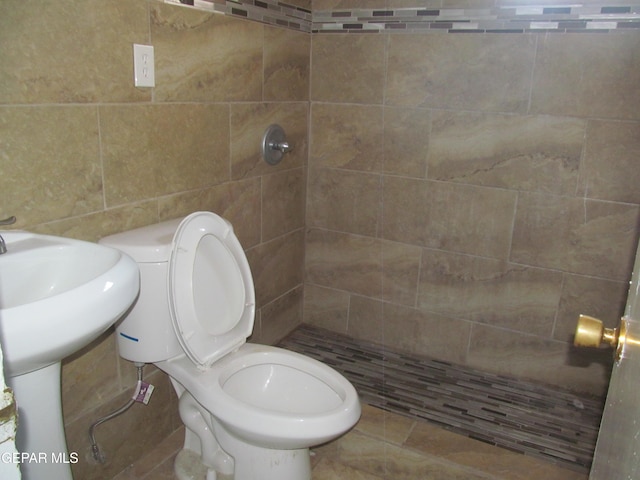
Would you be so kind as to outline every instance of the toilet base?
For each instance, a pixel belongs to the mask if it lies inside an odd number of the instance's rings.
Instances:
[[[262,447],[247,443],[228,431],[217,419],[196,402],[191,394],[172,378],[172,382],[179,397],[179,413],[185,425],[185,441],[183,450],[179,453],[174,464],[174,473],[181,480],[311,480],[310,452],[308,448],[286,450]]]
[[[259,455],[246,462],[242,461],[235,463],[239,468],[232,474],[222,474],[217,472],[213,478],[207,474],[211,475],[211,471],[201,462],[200,454],[184,448],[177,455],[174,465],[174,473],[179,480],[253,480],[257,479],[264,480],[311,480],[310,458],[308,449],[298,450],[279,451],[274,455],[274,450],[268,450],[267,455]]]
[[[236,470],[234,473],[234,480],[311,480],[311,470],[309,449],[301,449],[299,450],[268,450],[251,454],[248,461],[244,462],[240,460],[236,462]]]
[[[234,458],[234,480],[311,480],[311,471],[310,452],[308,448],[285,450],[266,448],[248,444],[228,432],[216,419],[212,417],[215,436],[224,451]]]
[[[177,455],[174,462],[174,473],[179,480],[234,480],[233,474],[223,474],[211,470],[202,463],[200,454],[184,447]]]
[[[201,462],[201,458],[199,454],[184,447],[177,455],[174,461],[174,473],[179,480],[202,480],[206,478],[208,468]]]

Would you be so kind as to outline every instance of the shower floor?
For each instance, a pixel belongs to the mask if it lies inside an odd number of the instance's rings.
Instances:
[[[395,352],[333,332],[307,325],[301,325],[280,342],[279,346],[308,355],[329,365],[344,375],[354,386],[363,402],[382,409],[435,423],[447,429],[480,441],[553,462],[583,472],[590,468],[603,407],[603,400],[580,395],[558,388],[545,386],[500,375],[491,374],[441,361]]]

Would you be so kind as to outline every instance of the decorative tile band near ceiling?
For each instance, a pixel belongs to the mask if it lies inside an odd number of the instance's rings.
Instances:
[[[164,0],[165,3],[188,6],[201,10],[223,14],[300,31],[305,32],[311,32],[312,18],[311,11],[297,6],[275,0]]]
[[[311,12],[307,9],[275,0],[164,0],[165,3],[188,6],[201,10],[223,14],[304,32],[323,33],[376,33],[381,32],[404,33],[541,33],[545,32],[574,33],[590,32],[609,33],[640,32],[640,5],[584,5],[580,4],[558,5],[503,6],[490,8],[460,9],[450,8],[349,9]]]
[[[313,20],[312,33],[345,33],[398,32],[416,33],[420,32],[469,33],[504,33],[555,32],[568,33],[591,32],[640,32],[640,5],[628,6],[556,5],[554,6],[510,6],[479,9],[462,9],[446,8],[436,9],[418,8],[382,9],[366,9],[313,12]]]

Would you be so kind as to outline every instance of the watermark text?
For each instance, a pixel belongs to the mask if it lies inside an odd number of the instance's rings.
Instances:
[[[78,462],[79,458],[77,452],[62,452],[58,453],[52,452],[5,452],[0,455],[0,462],[7,464],[11,463],[16,464],[36,463],[43,464],[74,464]]]

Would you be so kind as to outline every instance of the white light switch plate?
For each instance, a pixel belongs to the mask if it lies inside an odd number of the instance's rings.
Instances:
[[[134,64],[134,85],[137,87],[155,87],[154,49],[154,46],[133,44]]]

